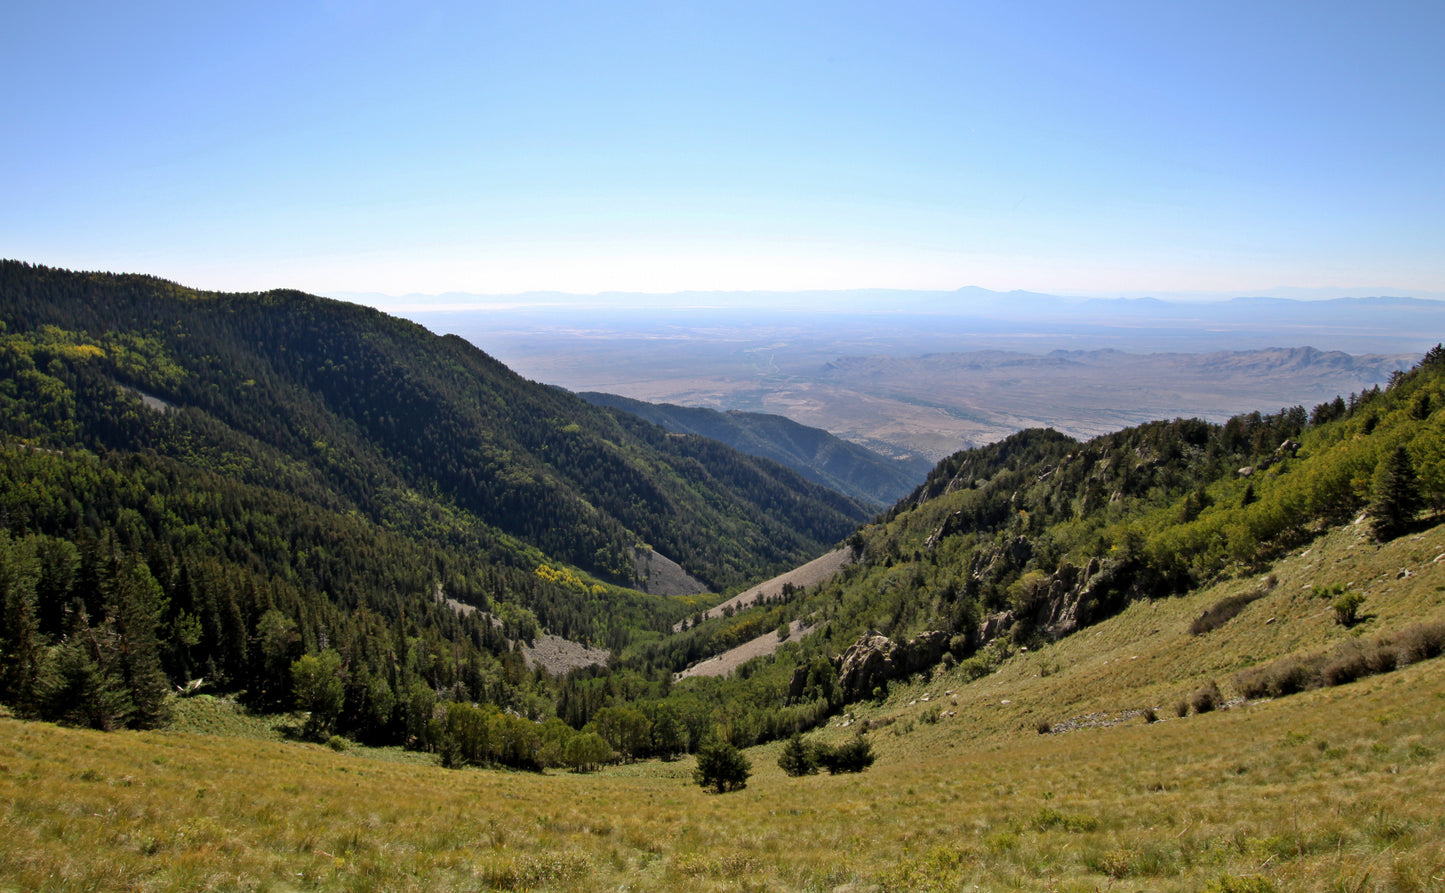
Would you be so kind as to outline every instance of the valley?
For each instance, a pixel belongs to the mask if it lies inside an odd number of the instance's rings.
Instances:
[[[664,425],[521,377],[473,345],[367,309],[293,292],[224,295],[144,277],[78,273],[0,262],[0,700],[0,889],[474,889],[1089,890],[1120,885],[1156,890],[1441,889],[1445,674],[1445,347],[1403,361],[1291,348],[1172,356],[1105,351],[957,353],[828,361],[837,381],[906,402],[926,392],[953,403],[1002,392],[1015,421],[1059,411],[1026,395],[1061,388],[1081,426],[1108,400],[1225,400],[1263,382],[1361,380],[1356,391],[1215,420],[1165,416],[1086,435],[1035,425],[941,457],[905,496],[878,512],[779,463],[680,428],[719,424],[808,462],[851,453],[815,430],[662,409]],[[785,747],[872,750],[860,773],[787,775],[778,763]],[[736,791],[705,793],[693,771],[724,750],[751,764]]]

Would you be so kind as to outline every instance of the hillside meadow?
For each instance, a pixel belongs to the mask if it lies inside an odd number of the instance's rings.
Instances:
[[[180,713],[211,734],[177,731],[103,733],[0,719],[0,890],[880,890],[1445,890],[1445,659],[1427,660],[1353,683],[1177,717],[1174,704],[1212,680],[1231,702],[1234,673],[1287,653],[1310,654],[1445,615],[1445,536],[1442,527],[1377,547],[1356,524],[1290,553],[1266,574],[1230,580],[1187,596],[1135,604],[1117,617],[1039,650],[1015,652],[992,674],[968,683],[960,668],[896,687],[885,702],[859,705],[815,736],[840,742],[866,722],[880,760],[867,774],[786,778],[776,766],[779,743],[749,750],[755,773],[741,792],[715,796],[691,783],[691,760],[635,763],[593,775],[442,769],[421,755],[356,747],[341,751],[279,739],[264,722],[227,714],[221,701]],[[1313,587],[1337,583],[1365,595],[1361,624],[1341,627]],[[1261,596],[1220,628],[1195,637],[1189,622],[1212,605],[1243,590]]]

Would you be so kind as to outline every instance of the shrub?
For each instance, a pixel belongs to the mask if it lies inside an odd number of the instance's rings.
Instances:
[[[1207,713],[1222,705],[1223,697],[1215,681],[1211,680],[1192,694],[1189,700],[1196,714]]]
[[[1198,636],[1218,628],[1242,612],[1245,607],[1262,596],[1261,594],[1244,594],[1227,597],[1217,602],[1191,623],[1190,630],[1191,635]]]
[[[1352,626],[1359,621],[1359,611],[1365,600],[1363,595],[1353,592],[1344,592],[1336,597],[1332,604],[1337,623],[1347,627]]]
[[[1151,724],[1157,722],[1158,718],[1155,708],[1151,707],[1145,709],[1142,714],[1145,722]]]
[[[1342,644],[1324,665],[1321,671],[1321,677],[1325,685],[1333,686],[1345,684],[1370,675],[1376,675],[1393,671],[1399,663],[1399,651],[1380,640],[1368,642],[1353,641]]]
[[[1393,634],[1366,641],[1351,640],[1341,644],[1333,652],[1304,658],[1289,656],[1266,665],[1242,671],[1234,676],[1235,687],[1246,697],[1278,697],[1326,685],[1331,686],[1345,684],[1367,676],[1387,673],[1411,663],[1445,654],[1445,620],[1413,625]]]
[[[1319,660],[1303,661],[1286,657],[1277,668],[1271,680],[1271,696],[1283,696],[1319,687],[1322,683]]]
[[[697,765],[693,773],[694,781],[704,788],[713,787],[717,793],[744,788],[751,771],[751,763],[745,755],[729,742],[714,740],[703,745],[697,753]]]
[[[1188,716],[1190,707],[1188,699],[1181,699],[1177,704],[1175,710],[1178,717],[1183,718]]]
[[[1356,649],[1338,653],[1323,666],[1321,673],[1322,682],[1328,686],[1336,686],[1349,683],[1370,674],[1367,661],[1362,651]]]
[[[1057,829],[1078,833],[1091,832],[1097,830],[1099,824],[1097,819],[1091,816],[1063,812],[1046,806],[1041,808],[1031,821],[1035,830],[1041,832]]]
[[[820,744],[816,751],[816,763],[831,774],[863,772],[877,760],[868,740],[861,734],[854,737],[849,743],[835,747]]]
[[[337,752],[344,752],[348,746],[347,740],[339,735],[331,735],[326,742],[327,747]]]
[[[1399,650],[1400,661],[1404,664],[1412,663],[1440,656],[1445,649],[1445,621],[1436,621],[1411,625],[1390,638]]]
[[[1294,657],[1285,657],[1264,666],[1244,670],[1234,676],[1234,684],[1241,694],[1247,698],[1279,697],[1319,687],[1323,684],[1321,670],[1325,658],[1319,657],[1304,660]]]
[[[1050,722],[1046,721],[1040,721],[1037,726],[1037,731],[1039,735],[1049,734],[1052,730],[1052,726]]]

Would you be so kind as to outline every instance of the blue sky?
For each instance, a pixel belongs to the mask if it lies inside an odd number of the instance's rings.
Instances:
[[[473,293],[990,287],[1074,294],[1258,291],[1276,286],[1385,288],[1399,295],[1445,288],[1445,2],[838,3],[433,2],[57,3],[9,4],[1,15],[0,255],[70,268],[149,272],[202,288],[248,290],[287,286],[314,292]]]

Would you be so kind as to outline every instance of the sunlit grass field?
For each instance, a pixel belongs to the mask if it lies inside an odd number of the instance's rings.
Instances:
[[[1231,580],[1189,597],[1136,605],[1117,618],[1037,651],[1016,654],[991,676],[969,683],[951,673],[897,687],[885,703],[856,707],[853,719],[870,721],[878,763],[864,775],[785,777],[776,766],[778,744],[750,750],[755,772],[746,789],[723,795],[705,793],[690,780],[690,761],[622,766],[594,775],[442,770],[425,757],[355,748],[342,752],[286,741],[221,709],[191,711],[188,726],[213,732],[96,733],[0,719],[0,889],[13,890],[1144,890],[1445,890],[1445,658],[1426,661],[1346,685],[1179,718],[1177,701],[1212,679],[1230,699],[1233,672],[1295,650],[1307,654],[1445,613],[1445,529],[1377,548],[1358,530],[1338,531],[1289,556],[1270,572]],[[1189,621],[1224,596],[1255,589],[1264,595],[1218,630],[1191,637]],[[1346,630],[1311,589],[1338,582],[1366,595],[1363,624]],[[853,733],[836,719],[821,736],[835,741]],[[1159,721],[1148,723],[1137,711],[1153,707]]]

